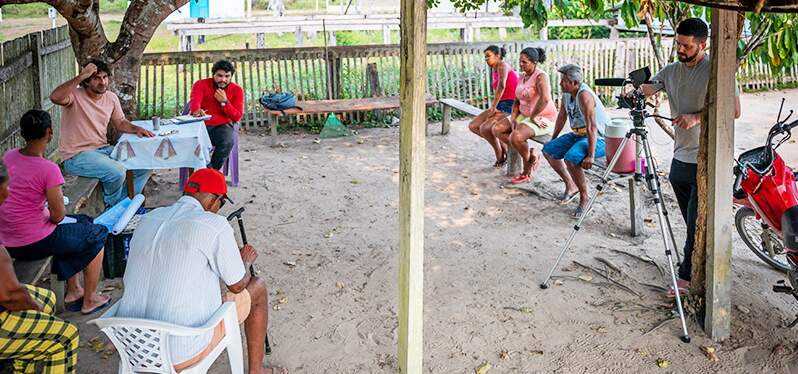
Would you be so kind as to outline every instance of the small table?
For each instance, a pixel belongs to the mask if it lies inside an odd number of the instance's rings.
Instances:
[[[133,180],[131,170],[150,170],[180,168],[202,169],[210,162],[210,158],[212,145],[203,121],[192,122],[178,125],[161,125],[159,131],[152,131],[152,120],[138,120],[131,122],[135,125],[154,132],[156,136],[151,138],[139,137],[134,134],[123,134],[114,148],[110,157],[119,162],[127,169],[127,182],[128,194],[132,199],[133,189]],[[157,134],[168,132],[173,130],[178,132],[164,137]]]

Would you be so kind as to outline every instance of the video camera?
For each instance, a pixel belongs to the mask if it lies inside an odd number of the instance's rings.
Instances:
[[[595,85],[600,86],[623,87],[627,85],[631,85],[636,89],[632,96],[628,96],[620,95],[616,96],[620,108],[633,109],[640,109],[645,107],[645,96],[638,90],[642,84],[650,83],[651,72],[648,66],[629,72],[628,78],[599,78],[594,81]]]

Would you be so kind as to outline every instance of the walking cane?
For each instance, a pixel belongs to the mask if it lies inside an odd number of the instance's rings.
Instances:
[[[248,243],[244,227],[242,215],[245,209],[246,208],[242,207],[228,215],[227,220],[231,221],[235,218],[237,220],[243,245],[247,245]],[[267,334],[265,338],[265,354],[269,355],[272,351]],[[250,275],[254,277],[256,275],[255,270],[253,265],[250,265],[249,269]]]

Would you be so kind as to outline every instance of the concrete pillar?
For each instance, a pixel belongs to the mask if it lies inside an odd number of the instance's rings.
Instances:
[[[296,27],[295,35],[296,41],[296,47],[303,47],[304,45],[304,34],[301,28],[302,27]]]
[[[611,40],[615,40],[619,39],[619,31],[616,27],[612,26],[610,32],[610,38]]]
[[[256,48],[261,49],[265,48],[265,34],[263,33],[257,33],[256,36]]]
[[[391,44],[391,33],[390,28],[386,25],[384,26],[383,27],[383,44],[387,44],[385,45]]]
[[[479,40],[481,35],[481,28],[478,27],[473,29],[473,36],[472,41]]]
[[[328,32],[328,46],[335,46],[337,45],[336,38],[336,34],[333,30],[333,32]]]
[[[507,32],[506,28],[499,28],[498,31],[499,35],[499,39],[501,40],[505,40],[507,36]]]
[[[548,40],[548,28],[546,27],[542,27],[544,28],[541,28],[539,35],[540,40]]]

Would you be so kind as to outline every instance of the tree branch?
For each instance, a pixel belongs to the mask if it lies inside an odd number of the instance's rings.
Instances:
[[[132,0],[122,22],[119,35],[116,40],[108,46],[107,56],[111,62],[116,61],[126,55],[130,50],[142,52],[158,27],[166,17],[183,5],[189,2],[186,0]]]

